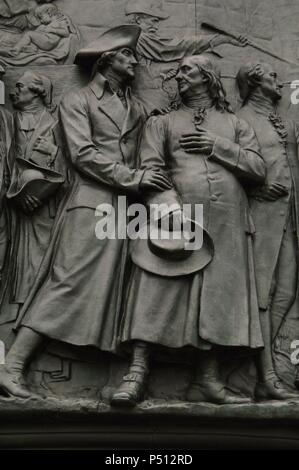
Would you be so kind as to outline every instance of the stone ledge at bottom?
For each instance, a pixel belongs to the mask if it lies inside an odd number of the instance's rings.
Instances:
[[[45,399],[36,398],[27,400],[0,399],[0,448],[37,449],[51,448],[56,449],[68,448],[73,449],[124,449],[129,448],[192,449],[299,449],[299,402],[268,402],[256,404],[218,406],[209,404],[152,400],[146,401],[137,407],[129,410],[112,408],[106,403],[75,398],[61,399],[52,397]]]

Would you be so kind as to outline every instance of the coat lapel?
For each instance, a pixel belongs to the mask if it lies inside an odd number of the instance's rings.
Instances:
[[[127,112],[122,128],[122,137],[133,130],[138,123],[140,118],[140,114],[137,109],[136,106],[132,100],[130,90],[128,90],[127,95],[127,99],[128,107]]]
[[[51,129],[55,124],[55,122],[51,114],[46,110],[44,110],[41,115],[39,122],[37,123],[35,131],[33,133],[25,152],[25,160],[29,160],[33,150],[34,145],[36,141],[39,136],[44,136],[49,133]]]
[[[98,107],[116,126],[121,133],[123,127],[123,123],[126,115],[126,111],[123,106],[118,97],[109,93],[107,93],[105,89],[107,81],[102,75],[98,73],[93,80],[89,83],[89,87],[94,94],[98,100]]]
[[[117,96],[106,93],[99,102],[99,109],[116,125],[121,133],[123,125],[126,115],[126,110]]]

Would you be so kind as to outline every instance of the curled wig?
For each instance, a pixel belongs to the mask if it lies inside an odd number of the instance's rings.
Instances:
[[[24,75],[25,76],[29,77],[31,81],[28,87],[30,90],[40,97],[43,102],[45,106],[51,108],[52,104],[53,92],[53,86],[51,80],[47,77],[43,75],[36,73],[37,72],[26,71]]]
[[[192,62],[197,66],[199,70],[206,79],[207,77],[208,84],[208,88],[210,96],[216,109],[222,112],[228,112],[233,113],[231,106],[226,96],[226,92],[221,81],[220,74],[219,70],[209,57],[204,55],[193,55],[192,58]]]
[[[265,64],[261,62],[257,61],[255,62],[250,62],[240,68],[236,78],[237,84],[239,90],[240,96],[245,106],[254,90],[258,87],[265,72]]]

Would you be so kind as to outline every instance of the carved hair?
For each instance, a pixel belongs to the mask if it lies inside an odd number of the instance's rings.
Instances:
[[[118,51],[116,49],[115,51],[111,51],[105,52],[101,55],[97,62],[97,65],[98,71],[104,70],[111,64],[111,60],[115,57]]]
[[[24,73],[30,76],[31,82],[29,86],[28,85],[29,90],[36,94],[36,95],[40,97],[45,106],[50,108],[52,105],[53,86],[51,80],[44,76],[37,73],[29,72]]]
[[[107,69],[111,63],[112,58],[116,56],[118,50],[114,50],[116,51],[110,51],[102,53],[98,60],[95,63],[93,67],[91,75],[92,80],[95,76],[98,71],[99,72],[101,73]]]
[[[42,4],[44,5],[37,6],[34,11],[36,17],[40,19],[41,19],[44,14],[47,13],[50,17],[54,17],[58,14],[60,13],[58,8],[56,5],[48,4]]]
[[[263,76],[265,72],[264,64],[261,62],[251,62],[241,67],[238,73],[236,78],[240,96],[243,101],[243,106],[247,103],[252,93],[260,84]]]
[[[148,18],[152,15],[150,15],[143,13],[135,13],[128,15],[128,19],[129,23],[134,24],[138,24],[138,20],[141,19]]]
[[[221,81],[220,73],[216,66],[213,62],[208,56],[202,55],[196,55],[192,57],[192,62],[195,63],[202,75],[208,79],[208,88],[210,96],[216,109],[222,112],[228,112],[233,113],[231,106],[229,102],[226,98],[226,92]]]
[[[131,24],[137,24],[138,22],[138,18],[141,16],[137,14],[131,14],[129,15],[128,16],[128,22]]]

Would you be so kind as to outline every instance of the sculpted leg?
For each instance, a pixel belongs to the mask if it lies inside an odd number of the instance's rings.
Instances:
[[[144,393],[147,378],[149,370],[149,345],[143,342],[137,342],[134,346],[131,365],[130,366],[128,374],[123,377],[123,381],[117,390],[113,395],[111,399],[111,406],[119,406],[132,407],[142,400]]]
[[[287,314],[294,302],[296,297],[297,283],[297,273],[298,269],[297,264],[297,254],[295,233],[291,229],[290,224],[289,224],[282,241],[277,268],[276,269],[276,277],[275,290],[271,305],[272,342],[274,341]]]
[[[6,357],[6,364],[0,367],[0,389],[4,394],[21,398],[28,398],[32,395],[26,386],[23,374],[33,354],[43,341],[43,337],[41,335],[26,327],[22,327],[18,333],[17,337],[9,352]]]
[[[201,352],[198,356],[197,365],[196,363],[194,380],[189,389],[187,395],[187,400],[193,402],[208,402],[218,404],[241,404],[250,402],[252,400],[247,397],[241,397],[234,394],[225,387],[225,383],[221,380],[219,372],[219,359],[217,350],[213,350],[208,352]]]
[[[276,373],[273,360],[272,345],[271,318],[271,313],[269,309],[265,311],[261,311],[260,318],[264,342],[265,345],[263,351],[257,356],[256,364],[258,375],[258,382],[255,389],[255,397],[259,400],[264,399],[283,400],[293,398],[299,398],[299,394],[287,387],[279,378]]]

